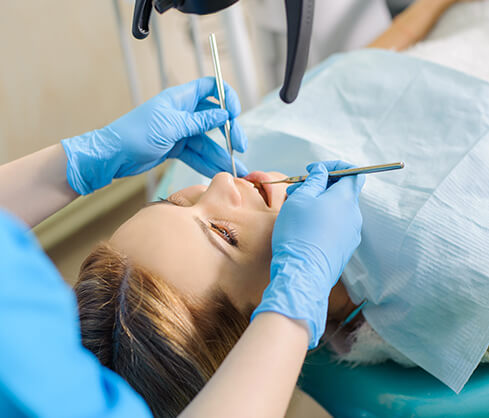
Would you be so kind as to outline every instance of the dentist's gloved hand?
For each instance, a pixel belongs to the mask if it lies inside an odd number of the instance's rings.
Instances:
[[[234,150],[244,152],[247,146],[247,139],[238,122],[234,120],[240,113],[240,104],[236,93],[229,85],[225,84],[226,103],[227,111],[220,109],[218,105],[206,99],[210,96],[218,97],[215,78],[207,77],[182,85],[167,89],[104,128],[92,131],[79,136],[63,140],[62,144],[68,158],[67,171],[68,182],[75,191],[84,195],[92,192],[111,183],[113,179],[142,173],[161,163],[168,158],[178,158],[202,174],[211,177],[219,171],[231,171],[231,162],[228,152],[211,140],[205,133],[217,127],[221,127],[231,118],[231,139]],[[236,166],[239,177],[246,175],[247,171],[243,164],[236,160]]]
[[[310,174],[304,183],[290,186],[287,191],[289,195],[281,209],[274,227],[272,242],[271,282],[264,292],[262,301],[252,315],[252,319],[260,312],[273,311],[294,319],[304,320],[308,326],[310,334],[309,348],[315,348],[325,329],[330,291],[337,282],[345,266],[361,240],[362,217],[359,209],[358,198],[365,180],[363,176],[344,177],[327,188],[328,182],[328,171],[350,168],[353,166],[338,160],[311,164],[307,168]]]

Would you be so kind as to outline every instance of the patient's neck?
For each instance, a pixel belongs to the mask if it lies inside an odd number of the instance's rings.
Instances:
[[[339,322],[343,321],[355,308],[357,306],[351,300],[340,278],[338,282],[333,288],[330,295],[329,299],[328,316],[328,320]]]

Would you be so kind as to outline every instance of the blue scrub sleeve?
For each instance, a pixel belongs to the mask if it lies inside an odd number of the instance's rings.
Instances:
[[[40,248],[31,232],[7,213],[0,211],[0,417],[16,411],[16,415],[51,417],[150,417],[151,413],[141,397],[118,375],[101,365],[93,354],[82,347],[75,295]]]

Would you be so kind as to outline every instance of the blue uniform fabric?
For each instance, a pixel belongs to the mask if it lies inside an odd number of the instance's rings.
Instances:
[[[95,356],[82,346],[80,334],[75,295],[40,248],[31,232],[6,212],[0,210],[0,416],[83,417],[150,417],[151,413],[143,400],[122,378],[99,363]]]

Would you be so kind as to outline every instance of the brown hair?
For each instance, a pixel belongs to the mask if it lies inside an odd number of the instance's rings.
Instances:
[[[78,301],[83,345],[95,354],[103,365],[117,372],[144,398],[156,417],[174,417],[178,415],[206,383],[242,334],[249,323],[251,312],[241,313],[223,292],[216,288],[205,300],[196,300],[185,296],[162,279],[141,267],[130,262],[128,258],[105,242],[95,248],[82,264],[75,290]]]

